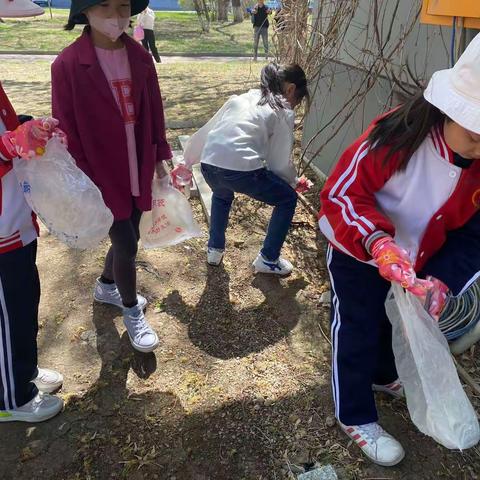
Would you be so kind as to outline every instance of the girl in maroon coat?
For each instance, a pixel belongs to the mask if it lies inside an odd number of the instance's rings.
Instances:
[[[135,262],[139,237],[139,223],[142,212],[151,209],[151,185],[155,170],[159,176],[164,176],[163,161],[172,157],[170,148],[166,140],[163,109],[156,71],[150,56],[142,47],[124,33],[130,22],[130,16],[138,14],[146,8],[149,0],[73,0],[67,29],[73,29],[76,24],[87,24],[80,38],[62,52],[52,66],[52,106],[54,114],[69,137],[69,149],[77,164],[95,183],[101,191],[106,204],[112,211],[115,220],[110,232],[111,246],[106,258],[103,272],[96,282],[93,298],[99,302],[115,305],[123,309],[124,322],[134,348],[145,353],[155,349],[159,342],[157,335],[150,327],[144,316],[146,299],[137,294]]]

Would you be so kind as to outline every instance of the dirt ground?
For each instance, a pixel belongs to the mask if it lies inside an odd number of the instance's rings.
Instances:
[[[404,401],[377,396],[382,424],[403,443],[408,455],[398,467],[387,469],[370,464],[334,423],[330,384],[329,306],[320,301],[321,294],[329,289],[324,259],[324,243],[318,235],[314,218],[299,205],[284,253],[297,267],[288,279],[252,275],[250,265],[260,248],[270,210],[240,196],[234,204],[224,265],[210,268],[205,262],[205,237],[163,250],[140,250],[138,261],[138,290],[148,298],[147,318],[163,339],[160,347],[151,355],[133,352],[117,309],[92,303],[93,281],[99,275],[108,244],[91,252],[72,251],[43,231],[40,239],[38,264],[42,283],[39,342],[40,365],[60,370],[66,379],[61,393],[66,405],[63,413],[43,424],[0,424],[0,479],[38,480],[109,479],[212,480],[267,480],[295,479],[300,467],[316,462],[334,465],[340,479],[380,480],[385,479],[476,479],[480,470],[480,451],[478,447],[462,453],[449,451],[417,431],[410,421]],[[207,231],[198,200],[191,201],[200,225]],[[478,352],[465,356],[469,368],[477,368]],[[168,133],[173,140],[179,131]]]

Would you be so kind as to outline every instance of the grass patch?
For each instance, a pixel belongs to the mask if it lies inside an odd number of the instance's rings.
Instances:
[[[181,129],[184,121],[186,129],[191,125],[205,123],[221,106],[230,95],[242,93],[258,84],[260,70],[262,65],[239,62],[222,63],[218,62],[187,62],[181,63],[159,64],[157,68],[165,108],[167,123]],[[49,115],[51,110],[50,97],[50,62],[46,60],[20,60],[2,60],[2,83],[17,112],[36,116]]]
[[[195,13],[187,12],[156,12],[157,20],[155,26],[157,44],[160,54],[219,54],[226,55],[237,54],[248,55],[252,53],[253,35],[251,22],[247,20],[240,24],[212,22],[210,33],[202,33]],[[17,52],[27,51],[32,52],[59,52],[77,38],[81,31],[81,27],[77,27],[74,31],[68,32],[62,30],[67,21],[68,10],[53,9],[52,20],[48,12],[44,16],[22,19],[4,19],[5,23],[0,23],[0,51]]]

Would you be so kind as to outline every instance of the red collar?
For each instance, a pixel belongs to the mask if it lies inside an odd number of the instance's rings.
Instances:
[[[4,124],[7,130],[12,131],[16,129],[19,124],[18,119],[14,110],[7,96],[2,87],[0,82],[0,117]]]
[[[447,144],[445,140],[444,133],[443,124],[438,124],[433,127],[430,133],[434,146],[436,150],[442,158],[446,160],[450,163],[453,163],[453,152]]]

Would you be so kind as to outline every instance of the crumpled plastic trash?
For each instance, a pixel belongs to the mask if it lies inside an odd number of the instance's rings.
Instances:
[[[29,160],[18,158],[13,160],[13,167],[18,180],[23,190],[26,201],[52,234],[71,247],[82,249],[94,248],[106,237],[113,222],[113,215],[104,203],[102,195],[98,188],[86,174],[79,168],[59,137],[52,137],[47,144],[45,154]]]

